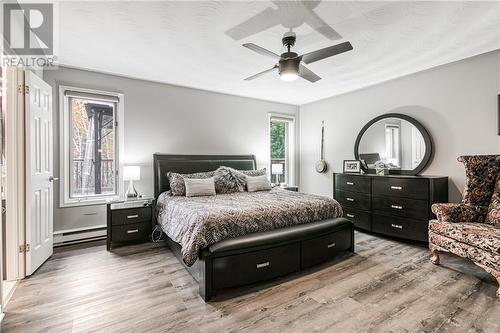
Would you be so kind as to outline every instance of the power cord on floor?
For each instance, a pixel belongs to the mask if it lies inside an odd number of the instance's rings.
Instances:
[[[153,231],[152,232],[150,237],[152,242],[156,242],[155,243],[160,241],[163,240],[163,232],[159,225],[156,225]]]

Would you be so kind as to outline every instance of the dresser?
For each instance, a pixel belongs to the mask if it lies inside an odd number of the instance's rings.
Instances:
[[[344,213],[344,217],[351,220],[357,228],[381,234],[407,239],[421,241],[428,241],[428,221],[434,217],[431,208],[432,203],[448,202],[448,177],[391,175],[383,176],[368,174],[350,174],[334,173],[334,182],[333,187],[334,197],[342,206]]]

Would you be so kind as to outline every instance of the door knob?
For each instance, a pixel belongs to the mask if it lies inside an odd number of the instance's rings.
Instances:
[[[59,180],[59,178],[51,176],[49,178],[50,183],[51,182]]]

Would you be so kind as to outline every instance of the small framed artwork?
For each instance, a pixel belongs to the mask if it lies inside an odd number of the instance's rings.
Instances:
[[[358,160],[344,160],[343,163],[343,172],[346,173],[354,173],[358,174],[361,173],[361,162]]]

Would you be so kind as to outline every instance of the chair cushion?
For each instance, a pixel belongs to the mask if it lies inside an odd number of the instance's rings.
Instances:
[[[487,223],[497,227],[500,228],[500,175],[497,179],[494,192],[489,205],[487,215],[486,213],[485,223]]]
[[[439,235],[445,236],[459,242],[467,244],[495,254],[500,254],[500,229],[492,225],[483,223],[467,222],[460,223],[440,222],[433,220],[429,224],[429,231]]]
[[[465,164],[466,172],[466,181],[463,199],[462,202],[467,204],[479,206],[489,206],[499,172],[500,168],[500,155],[478,155],[474,156],[460,156],[457,160]]]

